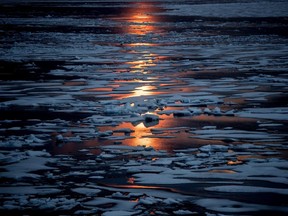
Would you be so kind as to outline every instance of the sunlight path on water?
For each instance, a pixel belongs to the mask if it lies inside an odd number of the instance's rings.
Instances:
[[[27,1],[13,0],[0,2],[0,30],[1,34],[0,59],[0,146],[1,179],[0,191],[0,215],[38,215],[40,211],[44,214],[67,215],[235,215],[283,215],[288,212],[287,205],[288,112],[287,103],[288,64],[287,1],[253,0],[241,1],[174,1],[170,0],[140,1],[127,0],[119,1],[54,1]]]

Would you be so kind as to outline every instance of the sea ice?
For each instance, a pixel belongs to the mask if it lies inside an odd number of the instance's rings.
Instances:
[[[197,212],[192,212],[188,210],[176,210],[178,211],[174,211],[172,212],[176,215],[196,215],[199,213]]]
[[[220,212],[229,213],[251,212],[259,211],[263,211],[267,210],[272,211],[272,210],[277,211],[288,211],[288,207],[273,206],[269,206],[257,204],[252,204],[223,199],[219,199],[207,198],[205,199],[200,199],[195,202],[196,204],[201,206],[207,209]]]
[[[288,189],[284,188],[271,188],[267,187],[249,186],[230,185],[226,185],[224,186],[219,186],[209,187],[205,188],[205,190],[210,191],[224,192],[231,193],[275,193],[287,195],[288,193]]]
[[[99,192],[100,194],[101,190],[92,188],[85,187],[81,188],[73,188],[70,190],[79,194],[90,196],[96,196]]]
[[[45,164],[55,162],[55,159],[49,158],[39,157],[33,156],[26,159],[22,160],[17,163],[10,164],[5,166],[4,169],[7,170],[1,173],[0,172],[0,177],[19,179],[26,177],[31,178],[38,178],[42,177],[40,175],[31,173],[32,172],[40,170],[50,170],[54,169],[54,168],[46,166]]]

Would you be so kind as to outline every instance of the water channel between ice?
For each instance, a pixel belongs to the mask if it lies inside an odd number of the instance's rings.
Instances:
[[[244,215],[260,215],[266,213],[287,214],[287,116],[288,50],[287,35],[288,5],[286,1],[213,1],[160,1],[86,1],[55,2],[43,1],[3,1],[0,5],[0,31],[1,35],[0,60],[0,161],[1,165],[0,212],[6,215],[38,214],[42,210],[48,214],[117,215]]]

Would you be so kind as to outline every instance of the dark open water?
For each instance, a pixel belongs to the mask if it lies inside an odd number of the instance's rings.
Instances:
[[[54,208],[46,210],[72,214],[79,210],[92,210],[86,214],[108,214],[110,208],[103,205],[95,210],[82,204],[93,198],[107,198],[112,194],[106,190],[91,198],[71,192],[71,188],[78,187],[103,185],[117,188],[128,187],[127,179],[136,177],[128,171],[118,171],[128,160],[143,161],[159,160],[171,155],[134,156],[130,154],[114,159],[97,156],[105,151],[100,147],[115,144],[121,146],[139,146],[152,147],[156,150],[166,150],[169,154],[190,148],[194,159],[199,147],[210,144],[228,146],[228,153],[234,152],[237,145],[250,144],[265,148],[259,152],[253,148],[241,157],[241,153],[234,158],[214,158],[200,168],[217,167],[224,170],[225,164],[231,162],[248,163],[247,157],[266,160],[270,158],[287,159],[287,58],[288,54],[287,41],[288,10],[286,1],[105,1],[24,1],[0,1],[0,33],[1,37],[0,58],[0,124],[2,176],[1,212],[8,215],[25,213],[37,214],[40,207],[32,204],[33,195],[15,199],[3,191],[14,184],[38,186],[56,185],[62,191],[51,196],[55,198],[65,197],[81,203],[65,210]],[[166,185],[142,183],[144,190],[154,185],[175,191],[180,194],[189,194],[191,200],[172,205],[171,209],[164,205],[160,207],[146,205],[135,214],[149,214],[161,211],[171,214],[178,209],[194,210],[200,214],[222,212],[218,209],[195,204],[198,197],[205,198],[230,199],[230,193],[204,191],[209,184],[203,178],[188,177],[201,182],[193,184],[171,184],[168,180]],[[51,158],[61,158],[60,162],[54,164],[53,178],[43,181],[48,174],[39,170],[40,178],[31,178],[14,179],[5,174],[15,151],[19,155],[43,149],[51,154]],[[266,211],[276,211],[278,204],[279,215],[287,210],[287,194],[267,193],[232,193],[236,201],[263,205],[262,207],[248,206],[248,210],[233,210],[231,214],[258,214],[255,209],[259,208],[259,215]],[[269,182],[262,178],[275,175],[268,172],[259,176],[260,180],[251,179],[240,183],[246,186],[257,186],[287,190],[287,178],[283,172],[287,169],[282,164],[279,178],[283,177],[281,183]],[[91,173],[98,171],[107,172],[102,181],[90,181]],[[183,166],[189,170],[181,158],[179,165],[175,161],[169,165],[157,164],[162,168],[167,166],[173,170]],[[70,174],[76,170],[90,173],[81,177]],[[22,208],[9,210],[12,201]],[[89,159],[98,163],[93,168],[87,165]],[[23,199],[31,202],[19,204]],[[146,118],[145,115],[152,115],[153,119]],[[15,173],[20,172],[21,167],[16,168]],[[34,140],[33,135],[43,141]],[[48,195],[39,195],[44,199]],[[31,205],[36,211],[30,211]],[[211,175],[209,181],[215,180]],[[113,170],[113,162],[117,168]],[[238,204],[231,204],[236,208]]]

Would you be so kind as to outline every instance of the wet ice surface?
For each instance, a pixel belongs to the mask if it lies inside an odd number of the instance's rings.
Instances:
[[[22,4],[16,1],[5,1],[1,3],[0,92],[0,113],[1,212],[7,215],[44,213],[91,215],[218,215],[262,215],[267,212],[275,212],[279,215],[287,213],[287,118],[288,114],[287,101],[287,1],[225,1],[200,3],[196,1],[170,1],[142,2],[124,1],[79,3],[72,1],[67,2]]]

